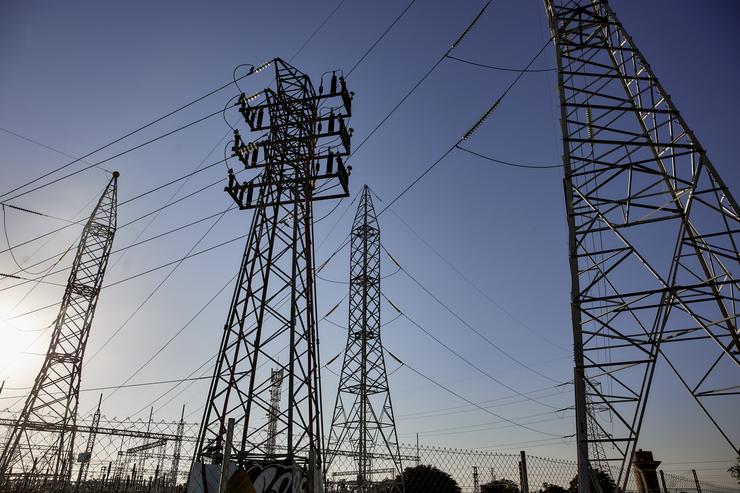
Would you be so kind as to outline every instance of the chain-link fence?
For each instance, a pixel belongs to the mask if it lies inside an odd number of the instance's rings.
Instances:
[[[665,493],[740,493],[740,485],[721,485],[702,480],[696,475],[695,471],[686,471],[685,473],[677,474],[660,471],[661,486]]]
[[[97,427],[93,427],[93,416],[78,418],[71,477],[74,484],[81,483],[79,491],[145,491],[158,492],[173,491],[186,482],[198,430],[198,424],[175,421],[171,422],[142,419],[120,419],[101,416]],[[43,467],[44,456],[54,452],[50,451],[57,434],[45,431],[35,422],[20,440],[5,479],[9,482],[4,487],[4,491],[37,491],[46,489],[47,479],[52,473]],[[0,420],[0,446],[5,447],[9,432],[18,416],[5,414]]]
[[[358,474],[358,454],[354,452],[338,452],[327,465],[325,490],[329,493],[372,492],[376,493],[402,491],[409,493],[564,493],[573,491],[577,468],[576,461],[543,457],[524,453],[508,454],[490,451],[401,444],[398,455],[376,450],[364,455],[371,457],[364,465],[363,474]],[[147,492],[170,493],[184,490],[196,444],[199,425],[193,422],[119,419],[101,416],[98,427],[94,429],[92,416],[78,419],[71,491],[90,492]],[[0,491],[45,491],[44,480],[47,472],[38,468],[33,459],[49,448],[54,435],[33,427],[20,448],[11,476],[14,487],[0,485]],[[690,470],[687,474],[660,473],[661,489],[666,493],[740,493],[740,488],[734,485],[719,485],[700,480]],[[4,447],[8,433],[17,416],[0,416],[0,446]],[[218,484],[220,468],[209,466],[209,483]],[[276,476],[296,473],[276,463],[277,469],[269,474]],[[635,482],[631,480],[627,491],[638,491]],[[283,447],[279,440],[274,449],[278,456]],[[89,456],[89,440],[94,430],[94,438]],[[267,468],[262,466],[258,474],[266,474]],[[358,489],[358,483],[369,485]]]

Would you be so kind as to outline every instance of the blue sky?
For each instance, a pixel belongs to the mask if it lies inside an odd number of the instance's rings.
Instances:
[[[0,126],[72,155],[79,156],[229,81],[235,65],[291,57],[337,3],[323,0],[312,2],[39,2],[4,2],[0,9]],[[408,271],[471,325],[549,380],[513,362],[475,336],[401,272],[384,279],[383,292],[413,319],[491,374],[521,392],[530,392],[551,406],[564,409],[572,404],[571,388],[553,389],[553,384],[571,379],[569,285],[562,175],[558,169],[528,170],[502,166],[456,151],[381,217],[383,244]],[[119,384],[191,319],[223,286],[228,286],[133,382],[183,378],[215,353],[243,245],[242,239],[183,263],[108,345],[90,359],[168,274],[166,268],[103,291],[88,347],[83,389]],[[735,194],[740,170],[734,166],[740,79],[739,5],[733,1],[636,1],[616,0],[611,3]],[[352,196],[366,183],[387,202],[461,136],[517,75],[446,60],[353,157]],[[450,46],[483,3],[418,0],[348,80],[356,95],[352,123],[358,144]],[[559,441],[518,444],[548,437],[499,424],[464,430],[449,429],[496,420],[464,403],[402,368],[390,376],[400,439],[451,446],[527,450],[537,454],[573,458],[573,444]],[[559,164],[561,148],[554,72],[527,73],[466,146],[499,159],[528,164]],[[507,403],[492,410],[562,436],[574,433],[571,412],[553,413],[549,408],[511,397],[511,392],[471,369],[401,318],[383,328],[385,344],[395,355],[471,400]],[[729,449],[663,367],[658,370],[641,443],[666,462],[731,459]],[[218,116],[104,165],[120,171],[120,202],[222,157],[227,125]],[[546,21],[541,0],[496,0],[453,55],[504,67],[522,67],[547,41]],[[349,69],[407,3],[347,0],[294,60],[295,66],[316,78],[329,69]],[[19,303],[29,286],[2,291],[0,374],[11,388],[31,383],[48,341],[48,333],[29,332],[50,324],[55,309],[7,320],[60,299],[63,287],[41,285]],[[107,181],[106,173],[94,169],[18,199],[12,203],[65,218],[83,218]],[[105,281],[114,282],[185,255],[209,227],[211,220],[113,256]],[[66,157],[0,130],[0,191],[4,192],[70,160]],[[142,234],[148,219],[118,230],[113,249],[226,209],[232,200],[216,186],[163,212]],[[237,91],[231,87],[152,128],[90,158],[98,161],[221,108]],[[319,262],[335,249],[348,233],[355,208],[345,199],[333,214],[316,225]],[[123,389],[104,402],[105,414],[123,416],[138,412],[168,387]],[[64,224],[58,221],[7,211],[9,241],[16,243]],[[196,247],[196,251],[246,233],[251,213],[230,212]],[[185,402],[191,420],[199,420],[208,382],[198,382],[156,413],[160,418],[173,418]],[[15,250],[19,261],[30,263],[65,249],[79,232],[72,228],[43,246],[39,242]],[[173,186],[119,208],[119,226],[161,205],[178,190]],[[321,326],[322,355],[326,361],[344,347],[345,333],[325,321]],[[346,285],[319,281],[319,312],[322,316],[345,295]],[[174,197],[181,197],[226,175],[223,164],[191,178]],[[322,278],[345,281],[349,254],[345,249],[322,272]],[[337,377],[324,371],[325,407],[333,403]],[[534,64],[538,69],[555,66],[550,46]],[[246,93],[263,88],[266,80],[253,78],[241,84]],[[0,272],[17,271],[8,253],[0,255]],[[96,392],[82,393],[82,410],[95,406]],[[404,221],[467,279],[463,278],[404,225]],[[346,306],[329,318],[344,325]],[[382,316],[387,322],[396,315],[386,302]],[[383,272],[391,275],[395,266],[384,256]],[[329,211],[331,204],[317,205],[317,218]],[[723,472],[707,470],[704,474],[724,478]],[[49,279],[64,284],[64,272]]]

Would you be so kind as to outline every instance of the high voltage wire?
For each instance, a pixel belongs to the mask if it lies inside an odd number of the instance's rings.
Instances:
[[[4,198],[40,180],[56,173],[99,152],[140,132],[197,103],[230,86],[237,81],[252,75],[252,71],[215,89],[179,107],[174,110],[143,125],[126,134],[107,143],[86,154],[52,170],[11,190],[0,195],[0,199]],[[120,154],[97,163],[91,163],[86,169],[103,163],[121,155]],[[31,192],[28,191],[6,200],[13,200],[13,199]],[[209,117],[222,112],[220,111],[208,116]],[[197,121],[187,125],[189,126],[198,122]],[[141,147],[137,145],[134,149]]]
[[[484,291],[432,245],[425,239],[405,220],[400,216],[394,208],[387,208],[407,229],[449,267],[462,279],[488,301],[517,323],[545,342],[570,354],[570,350],[542,335],[509,311]],[[371,189],[372,194],[382,203],[386,203],[375,191]]]
[[[431,67],[422,77],[402,98],[391,110],[371,131],[352,152],[352,156],[359,150],[396,111],[436,69],[445,59],[463,40],[478,21],[493,0],[488,0],[480,10],[473,20],[467,26],[463,32],[459,35],[451,46]]]
[[[516,85],[525,72],[521,72],[507,87],[504,91],[491,105],[470,129],[437,159],[430,165],[416,178],[392,199],[378,214],[378,216],[391,206],[419,182],[465,140],[469,139],[480,127],[498,106],[511,89]],[[550,43],[549,39],[526,66],[524,70],[528,69],[541,54]]]
[[[507,418],[484,407],[465,397],[459,393],[440,383],[409,364],[401,360],[388,350],[385,351],[400,364],[419,376],[428,381],[437,387],[475,407],[484,412],[518,427],[543,435],[561,438],[561,435],[559,435],[533,428],[525,424],[520,423],[512,419]]]
[[[222,182],[222,179],[220,179],[175,200],[169,201],[162,206],[137,217],[122,225],[118,226],[118,230],[125,228],[149,216],[157,214],[161,211],[176,204],[194,196]],[[14,248],[25,245],[56,233],[68,227],[70,225],[56,229],[44,234],[18,244]],[[124,247],[115,250],[111,253],[116,253],[149,240],[145,240],[141,242],[135,242]],[[57,257],[60,253],[51,256],[28,267],[34,266]],[[0,251],[0,254],[8,251],[8,249]],[[208,216],[200,220],[206,219],[214,216]],[[214,164],[218,164],[223,161],[220,160]],[[201,221],[194,221],[191,225]],[[169,232],[176,232],[177,228]],[[157,236],[162,236],[169,233],[165,233]]]
[[[533,397],[528,396],[500,380],[468,359],[457,351],[434,335],[403,311],[384,294],[380,295],[403,317],[442,347],[472,368],[494,382],[519,396],[542,406],[552,409],[556,409],[556,407],[541,401]]]
[[[447,58],[451,59],[468,64],[480,67],[485,68],[502,71],[513,72],[533,73],[546,72],[552,72],[556,70],[554,67],[541,69],[532,69],[528,68],[523,70],[509,67],[505,67],[489,65],[475,62],[461,58],[453,56],[454,55],[448,55]]]
[[[436,410],[429,410],[421,412],[398,415],[397,418],[408,419],[427,419],[437,417],[464,414],[477,410],[468,405],[461,405],[444,408],[439,408]],[[510,399],[516,396],[511,395],[493,399],[477,403],[488,407],[496,408],[519,404],[524,402],[528,399],[522,399],[491,405],[486,404],[503,400]],[[542,390],[552,390],[558,386],[549,386],[551,387],[542,388],[535,391],[526,392],[526,394],[530,394],[542,392]],[[545,398],[554,396],[563,395],[562,391],[538,396],[541,398]],[[553,411],[546,411],[547,414]],[[446,412],[444,410],[451,410]]]
[[[558,169],[562,168],[563,164],[545,165],[532,165],[520,163],[515,163],[508,161],[501,160],[499,159],[484,155],[466,148],[458,144],[456,148],[463,151],[481,158],[500,164],[504,165],[518,168],[533,169]]]
[[[87,164],[92,164],[82,159],[75,157],[75,156],[43,143],[6,128],[0,127],[0,131],[2,131],[9,134],[33,144],[54,152],[69,158],[74,159],[80,162]],[[112,171],[101,167],[98,168],[107,173],[112,173]]]
[[[444,428],[437,428],[430,430],[419,431],[418,434],[428,437],[433,436],[440,436],[457,435],[463,433],[472,433],[476,432],[497,430],[510,428],[517,426],[512,424],[507,424],[504,426],[494,426],[504,422],[503,420],[492,421],[492,422]],[[552,417],[530,421],[523,423],[529,425],[557,421],[565,419],[572,419],[573,415],[563,415],[561,416]],[[538,413],[515,417],[516,421],[553,414],[548,412],[546,413]],[[407,433],[404,435],[411,435],[416,433]]]
[[[383,32],[375,41],[363,54],[347,73],[345,77],[349,77],[351,74],[370,53],[390,31],[395,25],[416,2],[416,0],[411,0],[411,2],[407,5],[387,28]]]
[[[319,25],[308,37],[295,53],[291,57],[289,60],[291,62],[294,60],[318,33],[345,2],[347,0],[341,0],[335,7],[324,19]]]
[[[510,360],[542,378],[550,381],[556,384],[562,383],[536,370],[512,355],[483,334],[483,333],[475,328],[423,284],[394,259],[396,264],[411,280],[434,300],[438,304],[442,307],[468,329],[477,335],[488,344]],[[381,243],[381,247],[393,260],[393,257]]]
[[[14,195],[6,200],[11,201],[54,184],[88,170],[93,167],[113,160],[134,151],[144,147],[204,121],[221,113],[221,109],[170,131],[113,155],[109,157],[87,166],[40,185],[34,187]],[[3,197],[7,195],[6,193]]]

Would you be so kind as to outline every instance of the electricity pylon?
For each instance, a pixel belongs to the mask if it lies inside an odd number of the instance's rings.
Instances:
[[[92,422],[86,445],[85,450],[80,456],[78,460],[80,463],[78,474],[78,489],[80,483],[86,481],[90,462],[91,461],[99,426],[101,415],[102,394],[101,393],[99,400],[95,413],[94,413]]]
[[[180,462],[181,458],[182,444],[184,433],[185,424],[184,419],[184,415],[185,405],[183,405],[181,413],[181,418],[178,423],[176,431],[176,438],[174,442],[173,454],[168,481],[171,488],[176,488],[179,471]]]
[[[351,457],[357,470],[349,472],[337,470],[338,474],[351,474],[357,478],[352,491],[363,492],[373,491],[378,482],[375,478],[384,478],[383,484],[387,487],[393,486],[394,491],[401,491],[403,485],[395,481],[403,472],[381,338],[380,292],[380,231],[369,189],[364,186],[351,232],[348,336],[328,444],[327,457],[327,469],[337,462],[338,457]]]
[[[283,369],[272,370],[271,377],[270,402],[270,407],[267,417],[269,421],[268,426],[268,441],[266,449],[267,455],[274,455],[276,446],[277,436],[277,421],[280,411],[280,404],[283,374]]]
[[[226,189],[241,209],[253,209],[252,221],[206,404],[195,453],[195,463],[230,461],[243,468],[261,464],[293,465],[307,477],[309,492],[320,491],[322,448],[321,408],[314,276],[313,201],[347,196],[349,168],[345,168],[341,157],[349,155],[351,131],[347,126],[352,98],[342,78],[332,74],[326,92],[322,84],[317,94],[309,77],[279,58],[256,68],[255,73],[270,67],[274,69],[275,85],[248,97],[243,94],[239,99],[240,111],[252,132],[268,132],[252,142],[244,142],[237,129],[234,133],[233,153],[244,165],[245,179],[240,182],[231,170]],[[286,389],[285,401],[275,419],[276,433],[269,434],[272,382],[270,366],[282,372]],[[223,457],[228,424],[233,417],[235,425],[230,457]],[[271,437],[278,435],[281,445],[270,450]]]
[[[733,424],[724,422],[719,409],[737,409],[740,391],[736,385],[740,376],[740,342],[737,324],[740,209],[704,149],[605,0],[545,0],[556,49],[564,151],[565,188],[568,224],[575,368],[574,377],[580,493],[589,492],[589,462],[603,450],[598,462],[608,462],[616,483],[625,491],[656,364],[659,358],[687,390],[736,454],[738,438],[730,436]]]
[[[117,207],[117,184],[118,172],[114,172],[111,179],[84,227],[54,327],[46,357],[22,410],[9,434],[0,458],[0,484],[11,484],[26,474],[27,479],[45,484],[47,489],[62,491],[69,485],[74,459],[73,453],[83,358],[91,327],[116,229]]]

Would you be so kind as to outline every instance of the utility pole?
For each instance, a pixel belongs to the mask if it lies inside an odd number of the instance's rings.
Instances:
[[[564,184],[568,225],[574,355],[574,383],[579,493],[590,493],[589,475],[598,463],[612,465],[618,488],[626,489],[658,357],[662,358],[736,455],[739,441],[728,418],[712,413],[710,402],[722,399],[738,408],[740,391],[719,383],[740,380],[740,333],[737,325],[736,296],[740,267],[738,252],[740,241],[740,208],[701,145],[606,0],[544,0],[556,51],[563,140]]]
[[[205,407],[194,458],[197,467],[231,461],[245,468],[255,467],[290,468],[294,478],[306,477],[309,493],[320,493],[323,456],[319,367],[314,276],[313,202],[348,196],[348,169],[341,159],[349,155],[352,130],[347,125],[351,112],[352,94],[348,92],[343,78],[332,73],[316,92],[309,77],[279,58],[257,67],[254,74],[270,69],[274,72],[274,85],[251,96],[241,94],[238,107],[251,131],[266,134],[251,142],[244,141],[238,129],[234,131],[233,154],[243,165],[243,178],[230,169],[226,190],[241,209],[253,209],[252,220]],[[270,398],[272,375],[265,362],[282,371],[287,389],[284,408],[276,415],[274,436],[281,436],[281,448],[270,455]],[[232,454],[224,455],[224,441],[229,418],[236,420]]]
[[[73,453],[83,358],[91,327],[116,229],[118,172],[113,172],[109,182],[83,229],[44,361],[22,410],[9,434],[0,458],[0,484],[12,483],[13,478],[6,477],[12,469],[14,476],[21,477],[32,469],[52,491],[64,491],[69,483],[74,462]]]
[[[338,456],[352,456],[356,465],[356,492],[374,491],[374,476],[380,474],[385,478],[390,478],[394,488],[399,492],[403,487],[402,482],[394,483],[395,477],[402,477],[403,472],[382,344],[380,306],[381,301],[380,230],[369,188],[364,186],[351,231],[348,336],[328,444],[327,459],[327,471]]]

